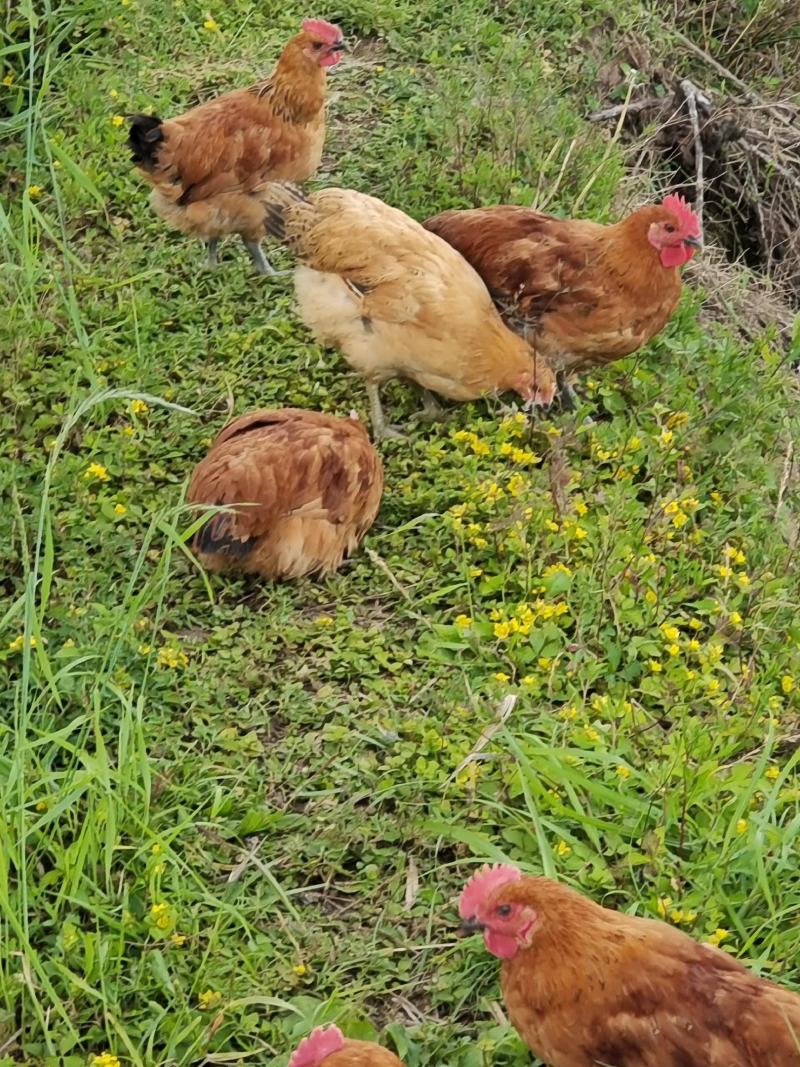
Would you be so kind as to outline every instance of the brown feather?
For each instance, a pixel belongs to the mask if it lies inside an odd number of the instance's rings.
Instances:
[[[193,473],[187,498],[190,504],[231,508],[212,517],[196,535],[193,549],[209,570],[239,569],[276,580],[335,570],[346,556],[356,548],[377,516],[383,487],[383,466],[361,422],[298,409],[262,410],[238,418],[223,429]]]
[[[661,206],[646,206],[615,225],[603,226],[590,221],[557,219],[523,207],[500,206],[466,211],[448,211],[427,220],[423,225],[455,247],[481,275],[508,325],[532,341],[556,370],[577,371],[626,356],[639,348],[662,329],[678,305],[681,289],[679,269],[662,267],[657,252],[646,239],[649,225],[665,216]]]
[[[543,878],[522,878],[495,891],[489,906],[520,901],[534,910],[538,918],[528,945],[502,964],[502,987],[510,1019],[532,1051],[550,1067],[777,1067],[800,1067],[800,995],[762,979],[720,949],[695,942],[689,936],[663,922],[621,914],[599,906],[573,890]]]
[[[378,384],[394,377],[407,378],[450,399],[463,401],[506,390],[520,389],[522,379],[546,387],[554,381],[551,371],[526,342],[505,327],[482,280],[463,257],[404,213],[364,193],[331,187],[305,197],[289,187],[269,185],[262,195],[270,233],[284,241],[301,261],[294,280],[302,317],[321,343],[337,345],[354,368],[367,380]]]
[[[402,1061],[395,1055],[388,1050],[376,1044],[370,1042],[347,1039],[344,1048],[327,1056],[321,1063],[319,1067],[404,1067]]]
[[[152,185],[151,204],[156,214],[177,230],[208,240],[231,232],[254,242],[264,235],[263,211],[255,195],[267,181],[306,181],[318,168],[324,143],[326,71],[306,53],[307,35],[301,32],[287,44],[271,77],[250,88],[229,92],[161,124],[155,166],[140,165],[140,172]]]

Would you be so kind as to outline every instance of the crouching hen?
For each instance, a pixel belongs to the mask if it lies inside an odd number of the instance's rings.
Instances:
[[[370,1042],[346,1039],[335,1025],[326,1029],[321,1027],[316,1029],[305,1039],[301,1042],[289,1061],[288,1067],[349,1067],[404,1067],[402,1061],[392,1053],[380,1046]]]
[[[225,508],[207,521],[194,537],[193,549],[204,566],[213,571],[235,569],[273,579],[287,579],[337,570],[344,558],[356,548],[377,517],[383,488],[383,465],[358,418],[343,419],[301,409],[261,410],[237,418],[222,430],[192,475],[187,498],[190,504]]]
[[[207,242],[211,266],[216,263],[218,237],[231,233],[241,235],[259,274],[273,273],[259,243],[264,234],[263,211],[255,195],[267,180],[306,181],[319,167],[325,136],[326,71],[340,60],[345,45],[339,28],[321,19],[305,19],[301,32],[288,42],[271,76],[249,88],[230,92],[166,121],[147,115],[133,115],[128,144],[140,173],[153,187],[150,199],[153,211],[173,228]]]
[[[482,931],[487,950],[503,960],[501,978],[504,999],[511,1021],[534,1054],[552,1067],[800,1067],[800,995],[758,977],[721,949],[695,942],[689,936],[663,922],[621,914],[600,906],[571,889],[542,877],[523,877],[515,867],[499,865],[482,869],[465,885],[459,907],[464,932]]]
[[[409,379],[427,390],[459,402],[513,390],[529,402],[550,404],[556,386],[553,374],[525,341],[504,326],[481,279],[457,252],[404,213],[368,195],[348,189],[330,188],[305,196],[292,186],[276,184],[265,189],[264,198],[268,232],[282,241],[296,254],[301,264],[295,272],[295,286],[301,317],[320,343],[338,346],[348,361],[366,380],[375,438],[400,436],[398,429],[385,424],[379,393],[381,385],[394,377]],[[426,392],[425,410],[435,416],[436,405]]]
[[[428,219],[423,225],[455,247],[482,276],[506,322],[533,343],[567,386],[570,375],[632,354],[662,329],[677,307],[681,292],[680,267],[690,260],[701,243],[699,220],[683,198],[672,193],[659,205],[646,205],[614,225],[602,225],[586,220],[556,218],[524,207],[502,205],[471,210],[450,210]]]

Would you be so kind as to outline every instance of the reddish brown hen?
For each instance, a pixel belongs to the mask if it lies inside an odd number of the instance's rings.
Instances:
[[[513,866],[484,867],[466,885],[459,903],[464,932],[481,930],[488,950],[503,961],[500,979],[510,1019],[533,1053],[552,1067],[800,1067],[800,995],[758,977],[721,949],[698,943],[669,924],[607,910],[574,890],[542,877],[525,877]]]
[[[314,1030],[298,1047],[290,1059],[288,1067],[359,1067],[404,1067],[402,1061],[392,1053],[380,1046],[373,1043],[357,1040],[345,1039],[340,1030],[335,1026],[331,1026],[326,1029],[320,1027]]]
[[[679,195],[667,196],[661,205],[644,206],[620,222],[606,226],[583,220],[554,218],[524,207],[504,206],[445,212],[426,220],[425,227],[455,247],[482,276],[506,322],[530,341],[566,383],[570,374],[630,355],[659,332],[676,309],[681,293],[680,269],[701,245],[698,217]]]
[[[353,416],[347,420],[301,409],[262,410],[237,418],[223,429],[193,473],[188,492],[189,504],[230,508],[211,517],[197,533],[192,547],[204,566],[213,571],[235,569],[273,579],[289,579],[316,573],[325,574],[338,568],[345,557],[356,548],[377,517],[383,486],[383,466],[361,423]]]
[[[325,135],[326,70],[338,62],[345,45],[339,28],[321,19],[306,19],[301,32],[287,44],[271,76],[249,88],[230,92],[168,121],[145,115],[133,115],[128,143],[136,166],[153,187],[150,200],[153,211],[173,228],[208,242],[209,264],[215,264],[219,236],[240,233],[259,273],[273,273],[259,243],[264,234],[263,209],[254,194],[269,180],[306,181],[319,167]]]

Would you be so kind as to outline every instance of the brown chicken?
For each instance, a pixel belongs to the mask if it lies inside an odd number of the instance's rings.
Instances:
[[[153,185],[150,200],[153,211],[173,228],[207,242],[209,265],[216,264],[218,238],[232,233],[241,235],[259,274],[274,273],[259,244],[264,234],[263,211],[256,194],[267,180],[305,181],[314,174],[320,163],[325,135],[326,70],[338,62],[345,45],[339,28],[321,19],[306,19],[300,33],[287,44],[271,76],[249,88],[234,91],[207,102],[169,121],[146,115],[133,115],[128,144],[139,171]]]
[[[386,425],[378,392],[382,384],[393,378],[411,379],[424,389],[426,415],[435,416],[438,410],[428,390],[459,402],[509,390],[534,403],[550,404],[555,388],[555,377],[524,341],[504,326],[482,281],[466,261],[447,244],[400,211],[368,195],[348,189],[329,188],[306,196],[291,186],[275,184],[264,191],[268,232],[284,242],[302,261],[294,276],[301,317],[320,343],[337,346],[367,384],[375,438],[402,436],[396,428]]]
[[[680,195],[668,195],[661,205],[644,206],[616,224],[606,226],[583,220],[558,219],[524,207],[504,206],[445,212],[426,220],[424,226],[454,246],[482,276],[506,322],[535,346],[566,386],[571,399],[568,375],[630,355],[660,331],[676,309],[681,293],[680,265],[687,263],[701,243],[698,218]]]
[[[330,1026],[326,1029],[321,1027],[316,1029],[305,1039],[301,1042],[289,1061],[288,1067],[339,1067],[404,1067],[402,1061],[392,1053],[377,1044],[358,1040],[345,1039],[340,1030],[335,1026]]]
[[[503,960],[500,982],[511,1021],[534,1054],[552,1067],[800,1067],[800,995],[758,977],[719,948],[700,944],[669,924],[608,910],[567,887],[542,877],[523,877],[515,867],[500,865],[478,871],[462,891],[459,908],[464,932],[482,931],[487,950]]]
[[[287,579],[336,570],[346,556],[356,548],[377,517],[383,488],[382,463],[357,417],[343,419],[301,409],[259,410],[235,419],[222,430],[192,475],[187,498],[190,504],[227,508],[211,517],[196,534],[192,548],[204,566],[213,571],[235,569],[273,579]]]

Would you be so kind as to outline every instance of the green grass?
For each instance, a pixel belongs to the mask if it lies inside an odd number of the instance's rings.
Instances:
[[[588,382],[583,411],[525,428],[487,404],[463,405],[451,421],[384,448],[388,490],[364,551],[330,580],[274,587],[202,576],[185,551],[193,520],[181,503],[187,475],[230,412],[276,403],[366,413],[364,389],[339,358],[314,346],[293,314],[289,283],[256,279],[238,242],[226,244],[218,273],[200,272],[201,249],[167,232],[151,215],[112,117],[149,106],[166,115],[208,92],[246,83],[267,68],[304,11],[292,2],[279,15],[243,0],[213,12],[223,32],[203,31],[207,9],[192,0],[166,8],[85,0],[47,8],[33,29],[23,13],[8,16],[3,48],[7,123],[2,283],[11,309],[0,325],[3,524],[0,635],[0,1063],[83,1065],[105,1050],[130,1065],[279,1062],[314,1022],[336,1020],[353,1036],[381,1037],[409,1064],[513,1067],[530,1061],[514,1032],[496,1017],[497,965],[478,944],[454,939],[455,895],[477,861],[502,858],[561,878],[617,909],[666,916],[700,939],[727,929],[724,945],[761,973],[799,988],[800,668],[797,483],[789,458],[798,434],[796,395],[769,336],[750,348],[702,316],[703,294],[688,292],[678,315],[646,351]],[[511,5],[422,3],[345,0],[327,14],[365,42],[331,82],[331,133],[320,180],[362,187],[421,217],[449,206],[509,198],[609,218],[621,161],[580,117],[596,101],[580,38],[584,18],[608,15],[611,4],[559,0],[519,20]],[[402,385],[390,390],[391,411],[409,415],[415,401]]]

